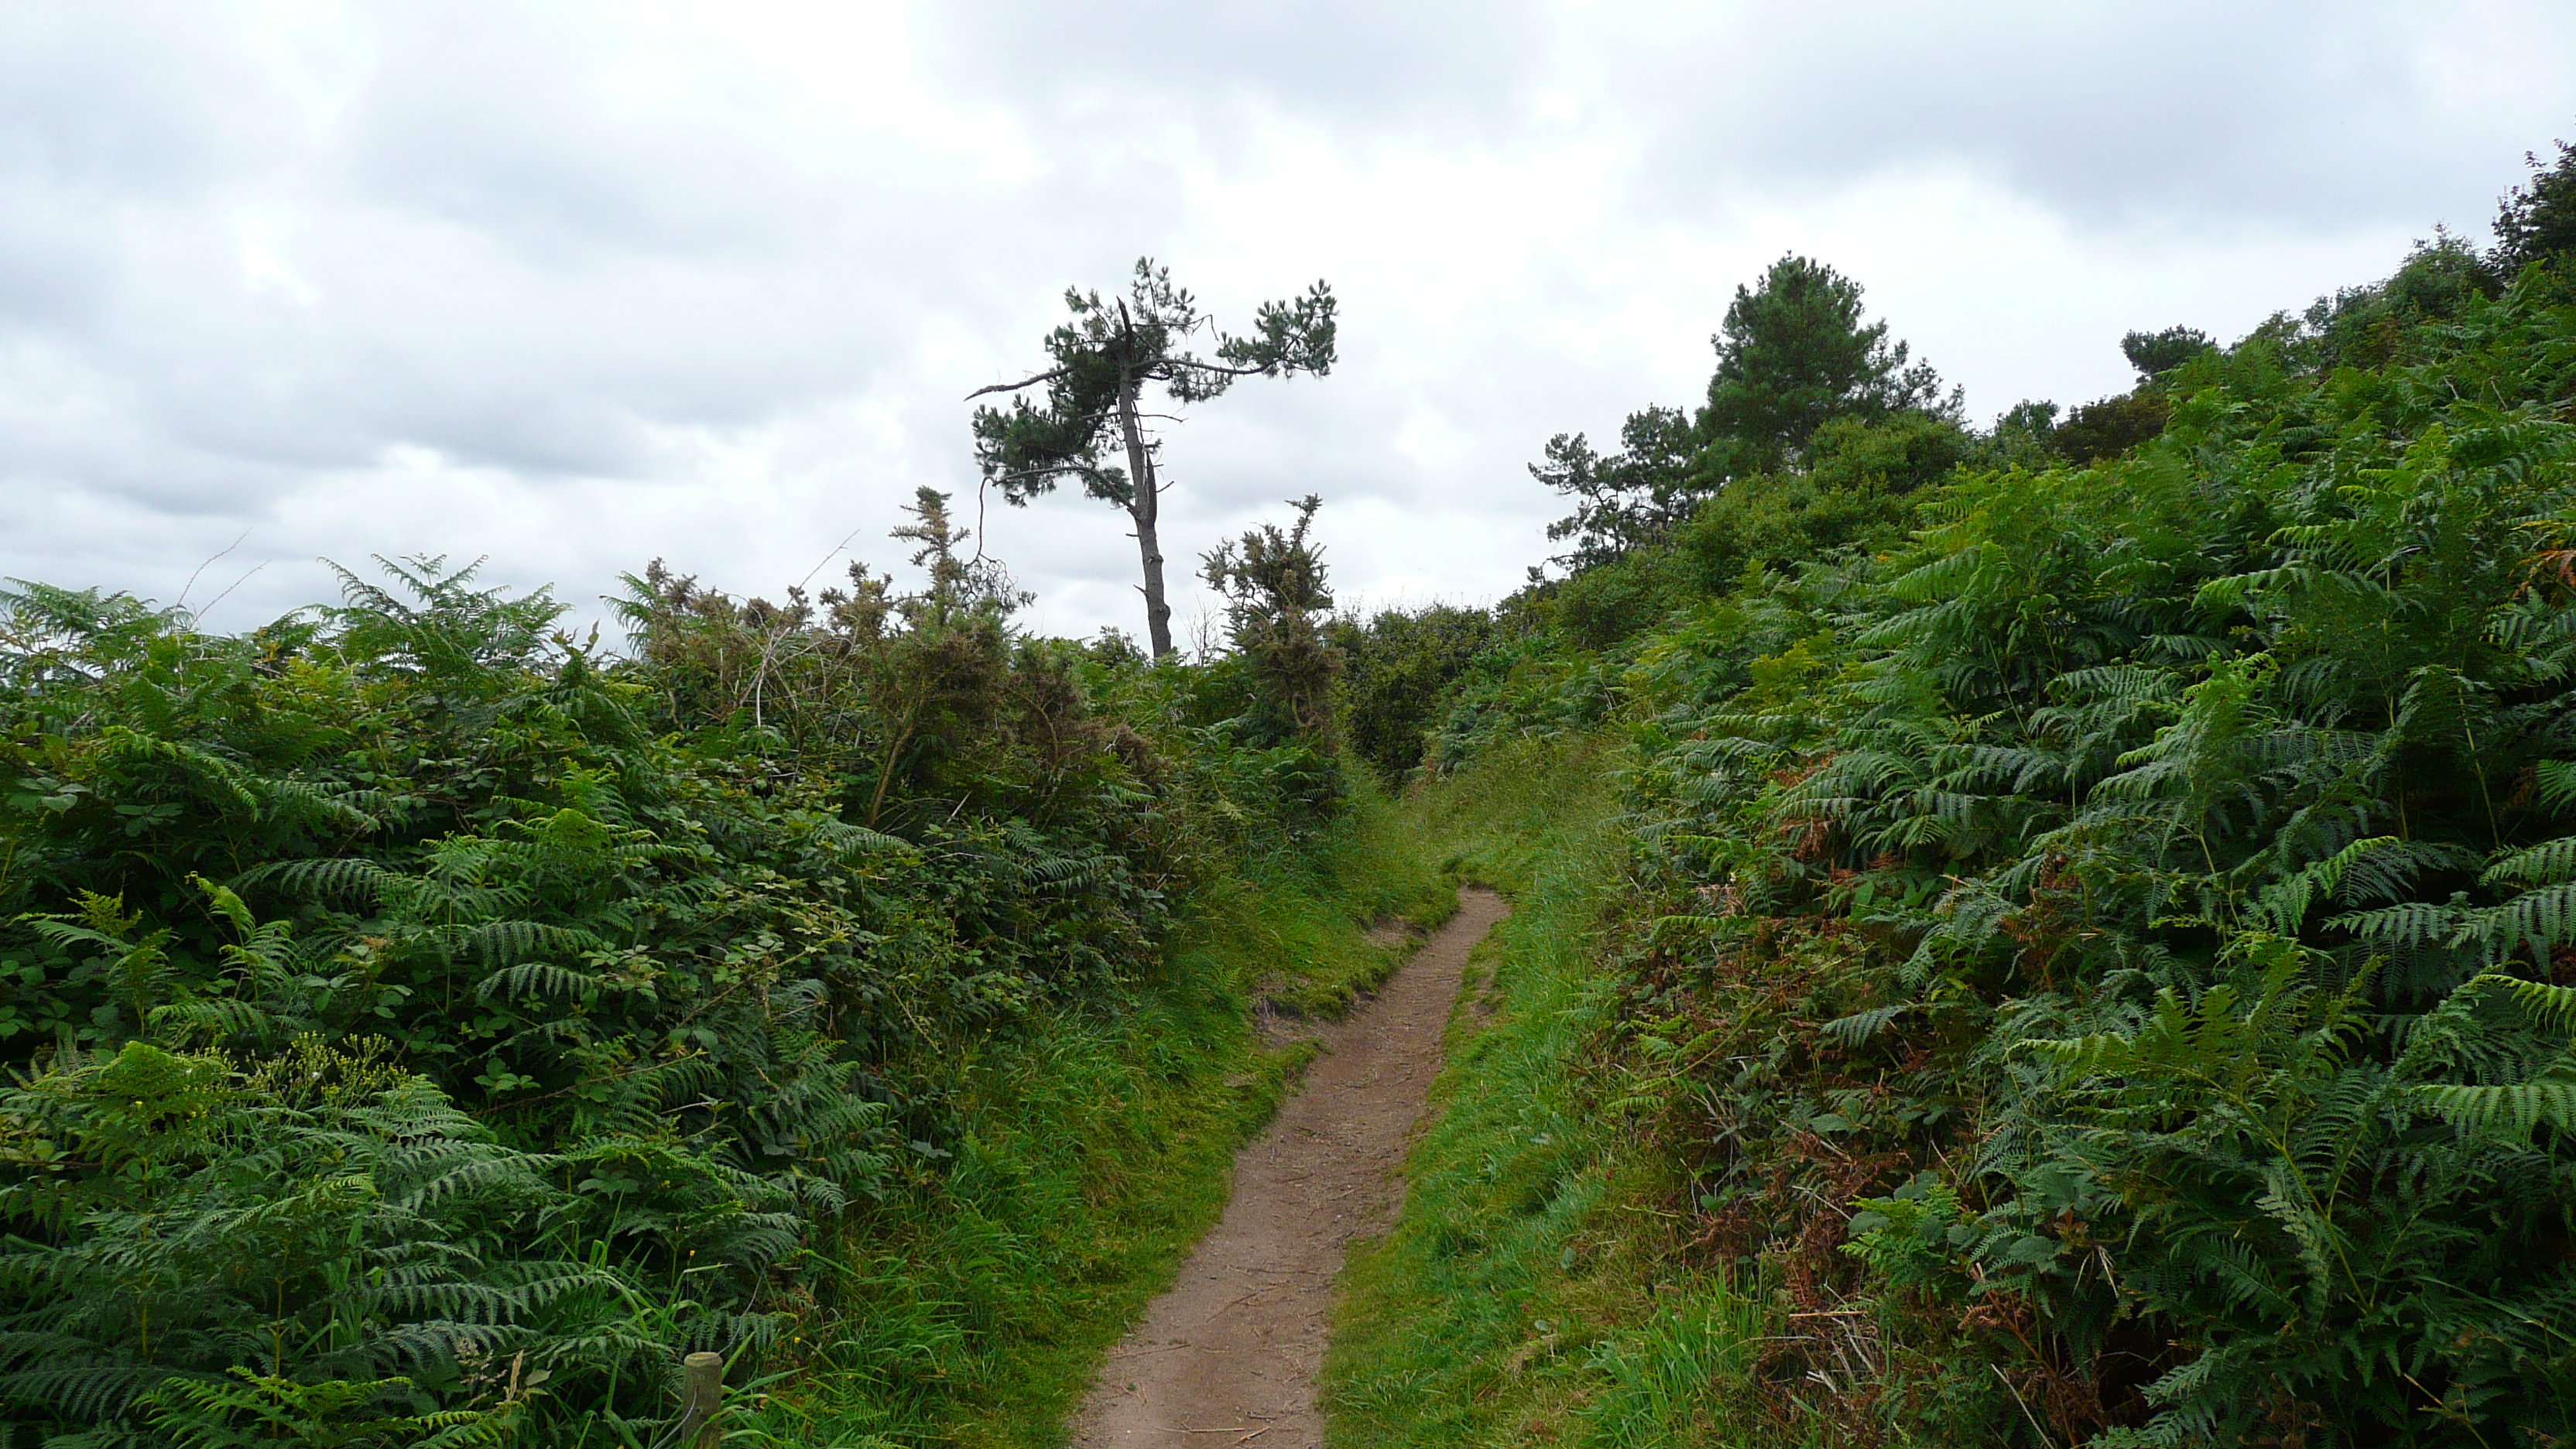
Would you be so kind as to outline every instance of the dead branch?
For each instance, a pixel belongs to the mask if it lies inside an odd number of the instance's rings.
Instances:
[[[1018,382],[993,384],[975,390],[966,395],[966,401],[983,395],[1002,392],[1015,392],[1037,384],[1064,376],[1071,369],[1060,367],[1033,376]]]

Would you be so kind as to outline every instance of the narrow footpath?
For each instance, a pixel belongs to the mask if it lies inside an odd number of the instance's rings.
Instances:
[[[1372,1001],[1320,1033],[1324,1051],[1264,1135],[1237,1155],[1233,1195],[1220,1223],[1198,1244],[1172,1289],[1151,1304],[1143,1322],[1109,1356],[1076,1422],[1075,1443],[1087,1449],[1211,1449],[1257,1440],[1262,1449],[1322,1449],[1322,1420],[1315,1407],[1315,1380],[1325,1349],[1333,1284],[1351,1240],[1385,1232],[1401,1200],[1401,1158],[1441,1062],[1443,1037],[1470,950],[1508,911],[1499,895],[1469,889],[1456,915],[1409,959]]]

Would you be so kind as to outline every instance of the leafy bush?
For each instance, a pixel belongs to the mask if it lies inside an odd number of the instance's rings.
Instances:
[[[1449,703],[1456,682],[1498,637],[1495,622],[1487,610],[1433,604],[1413,612],[1384,610],[1364,622],[1348,617],[1335,620],[1327,630],[1344,661],[1338,704],[1342,739],[1350,754],[1393,779],[1422,764],[1430,735]]]
[[[1331,819],[1341,786],[1330,759],[1298,746],[1261,749],[1184,714],[1201,672],[1110,661],[1009,629],[1022,594],[964,555],[935,493],[905,530],[930,583],[910,596],[864,570],[812,599],[733,601],[655,566],[622,602],[635,647],[622,659],[560,634],[550,596],[510,597],[433,558],[387,563],[384,584],[344,574],[345,603],[227,638],[126,597],[22,585],[0,594],[0,1029],[21,1078],[0,1100],[0,1199],[15,1235],[0,1245],[0,1416],[53,1442],[618,1442],[667,1415],[680,1353],[793,1354],[798,1328],[848,1306],[844,1254],[866,1259],[870,1216],[968,1156],[957,1107],[959,1045],[1022,1031],[1052,1012],[1115,1011],[1165,950],[1178,909],[1255,848],[1294,849]]]
[[[2537,154],[2529,157],[2531,180],[2510,190],[2502,200],[2494,230],[2498,240],[2495,260],[2500,269],[2511,273],[2538,261],[2564,265],[2564,259],[2576,253],[2576,147],[2562,141],[2555,143],[2555,163],[2544,163]]]
[[[590,1251],[632,1231],[651,1194],[633,1194],[632,1171],[688,1171],[627,1151],[589,1151],[571,1159],[508,1150],[422,1078],[391,1064],[381,1039],[330,1047],[308,1035],[269,1060],[241,1063],[220,1052],[174,1053],[134,1040],[115,1053],[60,1059],[0,1100],[11,1177],[4,1211],[24,1233],[0,1264],[17,1303],[0,1389],[69,1421],[100,1424],[80,1444],[161,1442],[152,1433],[202,1436],[243,1408],[245,1385],[269,1399],[269,1421],[309,1427],[352,1418],[379,1426],[364,1433],[342,1424],[348,1443],[409,1428],[461,1443],[510,1426],[528,1395],[555,1378],[649,1366],[696,1306]],[[722,1184],[744,1196],[690,1224],[710,1267],[728,1257],[755,1272],[796,1242],[792,1219],[756,1179]]]
[[[2571,1054],[2576,727],[2566,691],[2576,600],[2563,560],[2576,515],[2576,429],[2552,415],[2576,382],[2576,313],[2543,280],[2409,301],[2448,260],[2437,249],[2324,318],[2399,317],[2408,330],[2356,371],[2353,345],[2266,333],[2163,374],[2172,419],[2160,439],[2086,470],[1966,474],[1928,497],[1919,534],[1880,563],[1814,569],[1699,607],[1643,643],[1623,687],[1644,710],[1632,877],[1617,939],[1631,978],[1632,1100],[1660,1113],[1710,1265],[1774,1275],[1796,1317],[1753,1376],[1785,1416],[1803,1374],[1842,1382],[1826,1432],[2127,1443],[2555,1441],[2576,1414],[2576,1268],[2564,1250],[2576,1221],[2576,1054]]]

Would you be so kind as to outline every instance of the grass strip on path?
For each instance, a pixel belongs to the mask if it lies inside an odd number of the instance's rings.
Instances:
[[[1329,1443],[1351,1449],[1533,1445],[1660,1446],[1718,1442],[1706,1395],[1755,1328],[1745,1306],[1711,1283],[1657,1292],[1653,1269],[1665,1236],[1652,1204],[1659,1170],[1611,1115],[1595,1111],[1588,1080],[1614,1010],[1616,985],[1598,970],[1590,937],[1619,863],[1611,746],[1603,741],[1530,743],[1499,751],[1407,802],[1456,869],[1511,895],[1515,913],[1487,940],[1451,1031],[1449,1065],[1433,1089],[1435,1119],[1409,1160],[1406,1205],[1391,1235],[1353,1251],[1323,1379]]]

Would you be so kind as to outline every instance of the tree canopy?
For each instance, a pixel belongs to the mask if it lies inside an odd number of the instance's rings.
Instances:
[[[1944,405],[1938,375],[1929,363],[1911,360],[1908,343],[1889,340],[1886,321],[1862,322],[1862,286],[1823,263],[1791,254],[1774,263],[1753,288],[1740,285],[1713,343],[1719,358],[1697,426],[1709,442],[1733,445],[1737,473],[1778,465],[1832,418],[1876,418],[1901,410],[1940,411]]]
[[[1173,652],[1158,533],[1157,439],[1152,437],[1143,405],[1145,388],[1158,385],[1171,402],[1184,405],[1218,398],[1243,376],[1327,375],[1335,361],[1337,308],[1328,285],[1320,280],[1297,298],[1260,303],[1249,334],[1223,332],[1168,271],[1140,257],[1125,295],[1105,300],[1098,291],[1066,290],[1069,319],[1051,332],[1043,344],[1054,365],[1020,381],[993,385],[970,395],[1013,394],[1010,407],[979,406],[972,423],[981,474],[1013,505],[1024,505],[1069,478],[1080,482],[1087,495],[1128,511],[1139,540],[1150,641],[1157,657]],[[1192,348],[1201,333],[1211,345],[1204,355]],[[1043,404],[1030,401],[1034,389],[1043,389]]]
[[[2496,260],[2510,271],[2533,262],[2576,255],[2576,145],[2562,141],[2555,143],[2558,154],[2555,166],[2545,166],[2535,153],[2526,157],[2534,176],[2528,183],[2514,188],[2502,199],[2494,229],[2497,239]]]
[[[1793,466],[1818,430],[1838,418],[1874,421],[1909,412],[1955,423],[1959,406],[1957,390],[1945,396],[1934,368],[1912,358],[1908,343],[1890,340],[1886,321],[1863,321],[1862,286],[1821,262],[1790,254],[1772,265],[1753,286],[1740,286],[1712,342],[1717,359],[1704,404],[1693,417],[1674,407],[1652,407],[1630,415],[1622,429],[1622,451],[1602,456],[1582,434],[1558,434],[1547,443],[1545,460],[1530,467],[1536,479],[1579,500],[1575,514],[1550,526],[1550,539],[1575,539],[1576,549],[1556,560],[1582,569],[1666,536],[1730,480]]]

